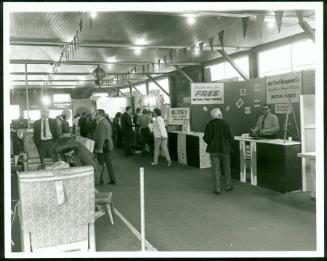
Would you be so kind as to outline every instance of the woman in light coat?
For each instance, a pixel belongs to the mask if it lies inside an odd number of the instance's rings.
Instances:
[[[163,118],[161,117],[161,113],[160,109],[156,108],[157,109],[154,109],[153,115],[155,118],[153,125],[154,142],[155,147],[154,152],[154,162],[150,165],[158,165],[158,158],[160,150],[160,144],[161,146],[163,151],[169,167],[170,166],[172,165],[168,149],[167,144],[168,137]]]

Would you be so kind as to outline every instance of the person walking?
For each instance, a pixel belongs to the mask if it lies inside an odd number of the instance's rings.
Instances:
[[[135,143],[133,125],[131,115],[131,107],[127,105],[125,113],[122,114],[121,119],[121,129],[123,142],[123,146],[125,153],[125,157],[129,157],[134,155],[134,149]]]
[[[146,154],[145,146],[147,143],[150,149],[150,152],[153,156],[153,138],[150,131],[149,124],[153,122],[151,115],[149,115],[149,111],[147,109],[143,109],[142,113],[144,113],[138,117],[137,122],[139,126],[140,142],[142,156],[145,156]]]
[[[109,177],[109,181],[108,184],[116,184],[116,180],[114,170],[112,164],[112,152],[113,148],[112,133],[112,129],[110,124],[105,118],[105,111],[101,109],[98,109],[96,114],[97,126],[95,130],[94,136],[95,140],[95,153],[97,154],[97,158],[100,164],[104,167],[104,163],[106,164]],[[100,184],[104,184],[103,175],[103,171],[100,176]]]
[[[220,179],[222,172],[225,177],[225,184],[226,182],[225,190],[229,191],[233,189],[231,177],[230,160],[231,146],[233,141],[233,137],[228,124],[225,120],[222,119],[222,114],[220,108],[214,108],[211,112],[211,116],[213,119],[209,121],[205,128],[203,140],[207,143],[207,147],[206,152],[210,154],[212,174],[213,177],[214,191],[215,194],[221,194],[221,188]]]
[[[69,122],[67,120],[67,116],[64,114],[61,115],[62,120],[61,125],[62,131],[62,135],[67,137],[68,136],[70,135],[70,131]]]
[[[117,148],[121,148],[121,122],[120,116],[121,118],[121,114],[119,111],[115,116],[113,120],[113,126],[114,146]]]
[[[163,118],[161,117],[161,113],[160,109],[156,108],[155,107],[153,114],[155,118],[153,125],[154,143],[154,159],[153,163],[150,164],[153,165],[158,165],[158,160],[160,149],[160,145],[162,149],[166,158],[168,166],[171,166],[172,164],[168,149],[167,144],[168,137]]]

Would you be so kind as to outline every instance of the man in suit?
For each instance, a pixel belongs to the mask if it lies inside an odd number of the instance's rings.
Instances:
[[[128,157],[133,155],[134,154],[134,150],[133,148],[135,144],[134,139],[134,135],[132,119],[131,114],[131,107],[127,105],[125,113],[122,114],[121,119],[121,129],[123,142],[123,146],[125,153],[125,157]]]
[[[115,176],[112,164],[112,154],[113,146],[112,135],[113,131],[110,123],[106,120],[105,115],[105,111],[101,109],[98,109],[96,114],[97,126],[94,133],[95,143],[95,153],[97,154],[97,158],[100,164],[104,166],[104,162],[107,167],[109,178],[108,184],[116,184]],[[103,174],[101,174],[100,179],[100,184],[103,184]]]
[[[49,108],[41,108],[41,119],[34,122],[34,131],[33,136],[34,142],[37,148],[40,158],[41,164],[44,165],[44,158],[51,157],[52,161],[55,162],[57,161],[57,155],[53,152],[52,147],[60,137],[60,133],[59,126],[56,119],[49,118]]]
[[[253,133],[265,139],[278,139],[277,135],[280,128],[279,125],[279,121],[277,116],[271,113],[271,109],[270,105],[266,104],[262,107],[263,114],[259,117],[259,118],[256,124],[255,128],[251,129]]]
[[[212,120],[206,125],[203,140],[208,144],[206,152],[211,154],[210,155],[212,172],[214,184],[214,194],[221,194],[220,177],[223,171],[225,178],[226,185],[225,190],[229,191],[233,189],[231,178],[230,161],[230,157],[231,147],[233,140],[233,136],[230,130],[228,123],[222,119],[222,114],[219,108],[214,108],[211,112]]]

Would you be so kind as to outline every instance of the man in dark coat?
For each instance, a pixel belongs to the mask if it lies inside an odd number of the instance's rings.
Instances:
[[[57,161],[56,153],[52,152],[53,146],[60,137],[60,133],[59,126],[56,119],[49,118],[49,108],[41,108],[41,119],[34,122],[34,127],[33,138],[40,157],[41,164],[44,165],[44,158],[51,157],[52,161],[55,162]]]
[[[231,145],[233,141],[233,136],[230,130],[228,123],[222,119],[222,114],[219,108],[214,108],[211,112],[212,119],[206,126],[203,139],[208,144],[206,152],[210,153],[211,165],[214,184],[214,194],[221,194],[220,178],[222,170],[225,177],[226,186],[224,190],[229,191],[233,189],[231,178],[230,159]]]
[[[121,129],[123,142],[123,146],[125,153],[125,157],[128,157],[133,155],[134,154],[134,150],[133,148],[135,144],[134,137],[133,125],[131,115],[131,108],[129,105],[126,109],[125,113],[122,114],[121,119]]]
[[[86,114],[88,113],[84,112],[83,112],[81,117],[78,122],[78,125],[80,129],[80,134],[82,137],[86,137],[87,135],[86,117]]]
[[[112,128],[109,122],[105,118],[105,113],[103,109],[98,109],[96,117],[97,122],[97,126],[94,133],[95,143],[95,153],[97,153],[97,157],[100,164],[104,166],[104,162],[106,164],[109,177],[109,181],[108,184],[116,184],[115,176],[112,164],[112,152],[113,148],[112,133],[113,133]],[[104,183],[103,178],[101,174],[100,180],[100,184]]]

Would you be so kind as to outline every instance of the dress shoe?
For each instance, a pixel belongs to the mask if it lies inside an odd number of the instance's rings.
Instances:
[[[233,186],[230,187],[225,189],[225,191],[228,191],[226,192],[233,190]]]
[[[116,182],[115,181],[112,181],[108,182],[108,184],[116,185]]]
[[[172,166],[172,162],[169,162],[168,165],[168,167]]]
[[[214,191],[214,194],[219,195],[222,193],[219,191]]]

